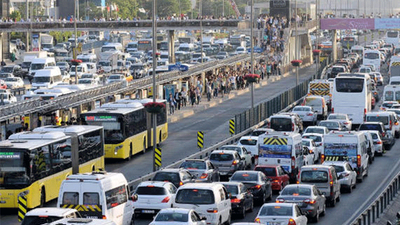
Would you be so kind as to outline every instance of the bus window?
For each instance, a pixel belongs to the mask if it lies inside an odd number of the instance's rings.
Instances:
[[[364,54],[364,58],[369,59],[379,59],[379,54],[377,53],[373,53],[369,52],[371,53],[366,53]]]
[[[339,92],[356,92],[358,93],[363,92],[363,88],[364,80],[360,79],[352,79],[346,78],[344,79],[336,78],[336,91]]]
[[[385,98],[384,96],[385,101],[393,101],[394,95],[393,91],[386,91],[385,94]]]

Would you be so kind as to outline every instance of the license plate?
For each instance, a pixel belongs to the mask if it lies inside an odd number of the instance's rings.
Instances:
[[[304,115],[300,115],[300,118],[304,118]]]
[[[266,225],[279,225],[282,223],[278,222],[267,222]]]
[[[142,213],[145,213],[152,214],[156,212],[153,210],[142,210]]]

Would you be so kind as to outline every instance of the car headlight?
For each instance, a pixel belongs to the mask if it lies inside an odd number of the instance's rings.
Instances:
[[[118,145],[120,146],[116,146],[114,150],[115,152],[116,155],[118,151],[118,150],[123,148],[123,145]]]

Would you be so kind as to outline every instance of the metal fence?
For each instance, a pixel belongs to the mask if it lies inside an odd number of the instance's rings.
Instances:
[[[399,191],[400,189],[400,173],[398,173],[376,199],[370,204],[368,208],[363,211],[358,217],[353,220],[353,218],[350,218],[351,223],[347,223],[345,224],[358,225],[370,225],[376,222],[378,218],[382,215],[384,211],[394,199]]]

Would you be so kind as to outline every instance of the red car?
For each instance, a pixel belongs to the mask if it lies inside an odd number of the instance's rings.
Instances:
[[[0,79],[0,89],[7,89],[7,85],[6,85],[5,81]]]
[[[281,166],[277,165],[257,165],[254,170],[263,172],[267,177],[272,179],[272,190],[279,191],[283,189],[288,183],[289,185],[289,176]]]

